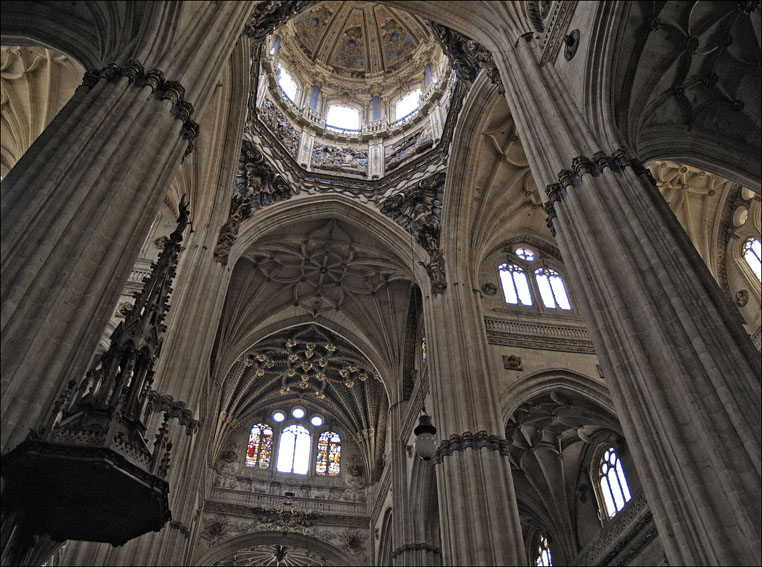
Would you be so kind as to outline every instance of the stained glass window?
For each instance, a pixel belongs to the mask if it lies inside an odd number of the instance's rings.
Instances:
[[[745,260],[755,274],[758,279],[762,279],[762,242],[757,238],[750,238],[744,243],[743,250],[743,256]]]
[[[513,304],[519,304],[530,306],[532,305],[531,293],[528,280],[526,274],[522,268],[514,264],[510,264],[504,263],[499,266],[500,278],[506,303]]]
[[[612,447],[606,451],[600,462],[599,482],[608,517],[613,518],[625,505],[629,501],[631,497],[628,485],[621,462],[618,457],[614,448]]]
[[[316,473],[319,475],[338,476],[340,472],[341,440],[339,434],[334,432],[324,432],[319,437],[316,461]]]
[[[306,428],[300,425],[291,425],[283,430],[280,437],[277,464],[277,470],[280,472],[302,474],[307,474],[309,465],[309,461],[311,441],[310,433]]]
[[[570,310],[571,306],[568,297],[562,278],[556,271],[546,267],[542,267],[534,271],[539,291],[546,308],[554,308],[558,307],[565,310]]]
[[[270,464],[272,450],[273,432],[269,425],[262,423],[254,425],[251,430],[246,455],[246,466],[251,467],[257,467],[261,469],[268,469]]]
[[[540,541],[538,547],[538,555],[535,563],[536,567],[547,567],[552,566],[552,559],[548,539],[545,535],[541,534],[539,539]]]
[[[425,361],[427,357],[426,338],[427,337],[423,336],[421,338],[421,354],[422,360],[424,360]]]

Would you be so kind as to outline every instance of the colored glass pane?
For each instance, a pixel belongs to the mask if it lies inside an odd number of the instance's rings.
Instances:
[[[338,476],[340,472],[341,442],[339,434],[332,432],[325,432],[320,435],[318,443],[318,449],[316,459],[316,473],[319,475]]]
[[[272,448],[273,431],[267,424],[261,423],[253,426],[250,433],[247,449],[245,463],[249,467],[257,467],[263,469],[269,468]]]

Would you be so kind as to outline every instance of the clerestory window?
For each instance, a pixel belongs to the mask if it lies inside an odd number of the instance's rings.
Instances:
[[[309,469],[311,438],[309,431],[303,426],[294,424],[284,429],[281,434],[279,443],[277,464],[276,467],[278,472],[301,474],[307,474]]]
[[[499,266],[499,273],[506,303],[513,304],[518,304],[532,306],[532,299],[529,284],[526,273],[522,268],[515,264],[504,263]]]
[[[327,129],[356,131],[360,131],[360,112],[356,109],[351,107],[339,105],[331,105],[328,109],[326,116],[326,125]]]
[[[547,267],[542,267],[535,270],[535,277],[542,300],[545,307],[551,309],[559,308],[565,310],[570,310],[571,306],[569,300],[562,278],[556,271]]]
[[[297,91],[298,90],[297,83],[286,69],[279,65],[278,68],[278,84],[283,92],[290,101],[295,102]]]
[[[395,116],[398,121],[411,115],[417,111],[420,106],[420,102],[422,93],[420,89],[415,89],[400,99],[395,106]]]
[[[743,245],[742,254],[744,259],[758,279],[762,280],[762,242],[757,238],[752,237],[746,240]]]
[[[614,447],[610,447],[604,454],[599,464],[599,474],[598,478],[600,490],[608,517],[613,518],[617,513],[623,509],[625,505],[631,498],[630,492],[622,464],[618,456]]]

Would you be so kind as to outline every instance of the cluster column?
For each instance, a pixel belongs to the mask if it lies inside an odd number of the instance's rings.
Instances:
[[[442,560],[445,565],[519,565],[525,562],[519,516],[511,473],[507,443],[498,404],[498,397],[488,372],[486,335],[478,304],[470,286],[458,285],[457,278],[450,275],[453,281],[443,293],[438,295],[426,294],[424,309],[429,344],[431,349],[431,385],[434,402],[433,415],[439,441],[436,470],[442,543]],[[451,265],[449,274],[456,274],[455,265]]]
[[[597,139],[571,100],[552,66],[538,67],[532,45],[519,38],[515,45],[507,44],[495,56],[537,185],[546,186],[547,212],[587,322],[670,564],[760,564],[760,359],[729,300],[725,297],[642,165],[624,152],[615,141]]]
[[[127,54],[113,54],[115,62],[87,72],[82,87],[4,179],[2,199],[2,338],[0,346],[2,365],[2,410],[6,424],[2,432],[2,452],[9,450],[25,438],[31,428],[36,428],[62,385],[84,373],[177,165],[193,146],[199,125],[193,120],[206,105],[221,70],[250,13],[246,3],[210,3],[178,4],[168,2],[154,16],[162,21],[151,29],[155,35]]]

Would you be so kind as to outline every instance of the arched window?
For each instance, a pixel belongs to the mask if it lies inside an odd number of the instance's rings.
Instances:
[[[326,116],[326,128],[332,129],[360,131],[360,112],[356,109],[351,107],[338,105],[333,105],[328,108]]]
[[[515,254],[520,258],[526,261],[531,262],[535,261],[535,254],[530,250],[526,248],[517,248]]]
[[[309,431],[304,427],[300,425],[291,425],[283,430],[280,437],[277,464],[277,471],[280,472],[300,474],[307,474],[308,470],[309,462],[311,440]]]
[[[338,433],[332,432],[324,432],[319,437],[316,461],[316,473],[319,475],[338,476],[340,472],[341,439]]]
[[[251,467],[256,467],[262,469],[268,469],[270,464],[271,459],[273,435],[273,431],[268,424],[260,423],[253,426],[250,433],[246,456],[246,466]]]
[[[743,248],[743,257],[758,279],[762,279],[762,244],[760,239],[752,237],[745,241]]]
[[[540,534],[539,541],[538,549],[538,553],[535,564],[538,567],[545,567],[552,566],[552,562],[551,551],[550,551],[548,538],[544,534]]]
[[[541,297],[546,308],[554,308],[558,307],[565,310],[570,310],[571,306],[568,297],[562,278],[556,271],[546,267],[542,267],[535,270],[535,277]]]
[[[278,67],[278,84],[285,95],[293,102],[295,101],[297,90],[297,84],[291,75],[280,65]]]
[[[415,89],[400,99],[395,106],[395,112],[396,120],[400,120],[407,117],[417,111],[420,105],[420,101],[422,93],[420,89]]]
[[[599,481],[601,493],[604,501],[607,513],[609,518],[613,518],[625,505],[629,501],[631,497],[628,485],[621,462],[616,453],[615,449],[612,447],[606,451],[601,460],[599,471]]]
[[[519,304],[530,306],[532,305],[531,293],[528,280],[526,274],[522,268],[514,264],[510,264],[504,263],[499,266],[500,278],[506,303],[513,304]]]

